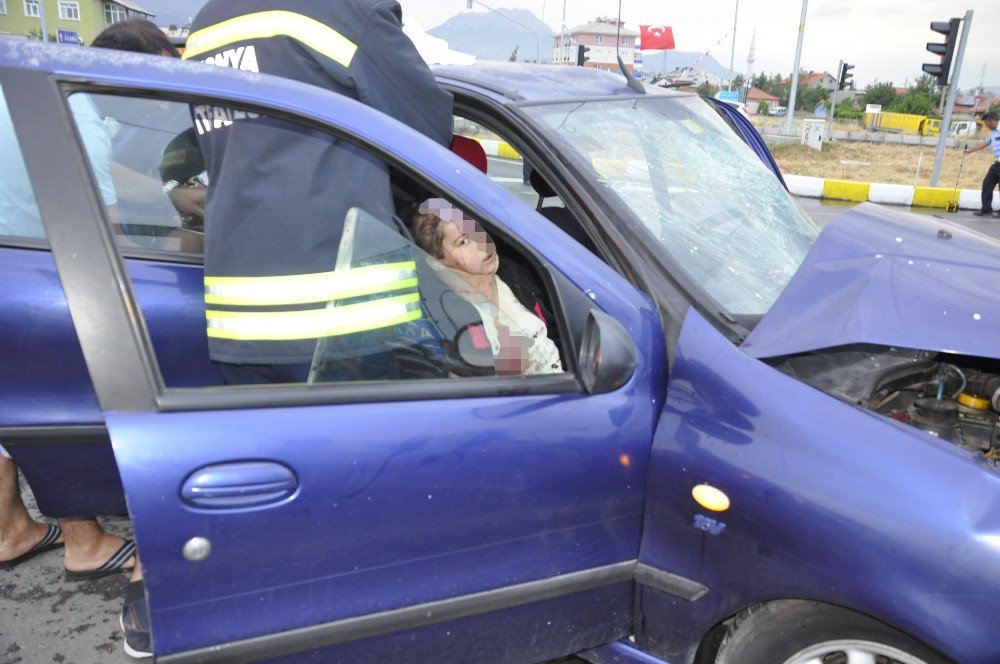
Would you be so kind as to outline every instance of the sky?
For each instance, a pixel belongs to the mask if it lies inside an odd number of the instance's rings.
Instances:
[[[964,90],[980,84],[1000,87],[1000,0],[914,0],[806,0],[807,6],[801,62],[802,70],[834,72],[840,59],[854,65],[854,80],[860,88],[876,81],[910,84],[921,75],[921,64],[932,62],[936,56],[926,51],[926,42],[943,41],[943,36],[930,30],[930,22],[964,17],[967,10],[974,11],[959,83]],[[746,71],[751,38],[756,33],[755,73],[780,73],[786,76],[792,71],[803,4],[802,0],[706,0],[670,3],[647,0],[622,0],[621,16],[628,27],[637,28],[639,24],[664,24],[672,27],[678,51],[709,52],[718,62],[728,67],[733,46],[732,35],[738,1],[734,67],[739,74]],[[475,0],[472,10],[466,10],[466,0],[400,0],[404,15],[413,17],[428,31],[459,12],[488,12],[483,4],[498,10],[505,8],[528,9],[558,33],[561,29],[564,3],[567,27],[584,24],[599,16],[617,16],[617,3],[609,0]]]

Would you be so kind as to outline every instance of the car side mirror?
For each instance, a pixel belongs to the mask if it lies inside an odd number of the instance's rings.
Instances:
[[[600,310],[590,309],[581,346],[579,366],[585,389],[590,394],[608,393],[624,385],[633,375],[638,363],[638,351],[630,336],[623,326],[614,318]]]

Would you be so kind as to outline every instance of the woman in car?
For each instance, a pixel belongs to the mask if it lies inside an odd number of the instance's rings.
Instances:
[[[524,375],[557,373],[563,371],[558,349],[553,341],[548,338],[546,323],[537,315],[528,310],[515,296],[508,284],[496,275],[500,262],[493,241],[478,223],[465,217],[464,213],[444,199],[432,198],[421,203],[411,220],[411,231],[418,246],[427,253],[429,264],[455,292],[475,306],[481,316],[494,359],[497,375]]]

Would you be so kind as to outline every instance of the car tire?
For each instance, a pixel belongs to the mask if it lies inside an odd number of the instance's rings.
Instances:
[[[800,600],[781,600],[750,608],[737,615],[729,626],[717,652],[716,664],[851,664],[874,661],[887,664],[944,664],[948,661],[896,629],[860,614],[830,605]]]

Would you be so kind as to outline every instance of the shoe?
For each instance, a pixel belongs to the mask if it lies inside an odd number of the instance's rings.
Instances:
[[[130,656],[137,659],[152,657],[151,639],[148,606],[142,580],[129,582],[125,590],[124,605],[119,617],[119,623],[124,635],[124,650]]]
[[[58,548],[63,547],[65,543],[56,541],[62,536],[62,531],[57,525],[49,524],[48,529],[44,537],[25,553],[11,560],[0,562],[0,569],[11,569],[19,565],[44,552]]]
[[[996,211],[998,212],[994,212],[993,215],[995,217],[1000,218],[1000,211]]]
[[[132,571],[132,566],[124,566],[130,559],[134,559],[136,547],[134,540],[125,540],[121,547],[113,554],[111,555],[103,565],[98,568],[91,570],[72,571],[67,569],[65,571],[65,578],[68,580],[83,580],[99,578],[118,572]]]
[[[991,210],[979,210],[972,213],[974,216],[981,217],[989,217],[993,214]]]

